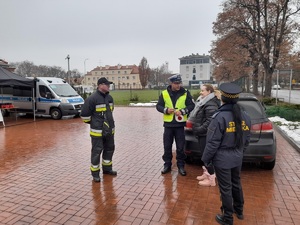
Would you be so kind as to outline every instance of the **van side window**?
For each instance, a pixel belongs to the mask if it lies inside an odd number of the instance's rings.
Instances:
[[[39,89],[40,96],[46,98],[47,94],[47,93],[51,93],[51,92],[48,88],[48,87],[41,85],[40,84]]]

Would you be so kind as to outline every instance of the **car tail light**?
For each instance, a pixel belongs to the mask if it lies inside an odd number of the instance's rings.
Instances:
[[[193,126],[193,123],[191,121],[187,120],[186,122],[186,126],[184,127],[188,130],[191,130]]]
[[[259,132],[265,133],[269,133],[273,132],[273,126],[272,122],[268,121],[270,122],[267,122],[259,124],[253,124],[251,127],[251,132],[256,133],[261,133]]]

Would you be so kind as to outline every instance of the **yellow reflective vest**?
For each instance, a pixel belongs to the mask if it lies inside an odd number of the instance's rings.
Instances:
[[[186,104],[185,104],[187,96],[187,92],[186,92],[181,96],[177,99],[175,107],[174,107],[170,96],[167,90],[164,90],[162,93],[163,98],[165,103],[165,107],[168,108],[175,108],[178,110],[184,109],[186,108]],[[172,122],[174,118],[175,114],[164,114],[163,118],[164,120],[164,122]],[[187,114],[181,116],[184,118],[179,122],[186,122],[187,118]]]

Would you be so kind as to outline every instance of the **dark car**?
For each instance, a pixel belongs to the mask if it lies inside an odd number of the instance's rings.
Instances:
[[[252,162],[259,163],[264,169],[271,170],[274,168],[276,160],[276,140],[275,133],[272,122],[268,118],[265,112],[265,107],[261,103],[256,97],[256,96],[250,93],[241,93],[239,99],[238,104],[247,112],[251,119],[252,126],[251,127],[251,132],[250,143],[246,150],[244,154],[243,162]],[[185,152],[187,156],[186,163],[199,162],[203,153],[200,149],[197,138],[193,135],[192,128],[193,125],[191,121],[187,121],[185,129]]]

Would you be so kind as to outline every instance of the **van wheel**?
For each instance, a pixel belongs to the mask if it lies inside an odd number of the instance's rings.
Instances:
[[[61,119],[62,115],[61,110],[57,108],[53,108],[52,110],[51,108],[51,114],[50,112],[52,119],[58,120]]]
[[[191,156],[187,156],[185,160],[186,164],[193,164],[193,158]]]
[[[274,168],[276,160],[269,162],[263,162],[261,166],[263,167],[261,168],[268,170],[272,170]]]

